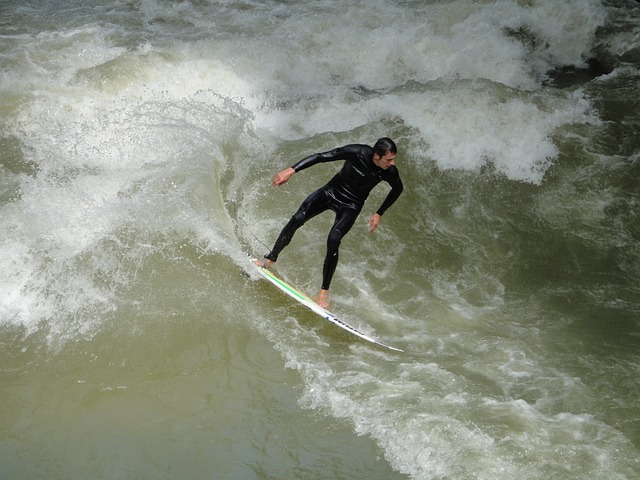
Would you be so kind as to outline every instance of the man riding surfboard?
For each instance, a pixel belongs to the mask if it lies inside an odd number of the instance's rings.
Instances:
[[[338,252],[341,241],[354,224],[369,194],[378,183],[385,181],[391,186],[391,190],[377,211],[373,214],[368,223],[370,234],[379,226],[382,214],[398,199],[404,188],[395,162],[397,147],[391,139],[385,137],[379,139],[373,147],[360,144],[350,144],[325,152],[313,154],[276,174],[272,182],[272,186],[280,186],[287,182],[295,173],[320,163],[344,160],[342,168],[328,183],[308,196],[282,230],[271,251],[265,257],[264,267],[268,268],[277,260],[280,253],[290,242],[296,231],[310,219],[327,210],[332,210],[335,214],[335,220],[328,236],[326,256],[324,261],[322,285],[316,301],[323,308],[327,308],[329,287],[338,262]]]

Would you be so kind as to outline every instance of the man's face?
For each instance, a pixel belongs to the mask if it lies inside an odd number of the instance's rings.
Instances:
[[[385,170],[395,165],[396,154],[392,153],[393,152],[388,151],[385,155],[381,157],[377,154],[374,153],[374,163],[379,167]]]

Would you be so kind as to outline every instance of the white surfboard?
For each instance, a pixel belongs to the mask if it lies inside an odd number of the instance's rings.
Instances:
[[[334,314],[321,307],[307,296],[277,276],[267,269],[263,267],[261,262],[255,258],[251,258],[251,261],[261,275],[263,277],[282,291],[323,318],[345,330],[363,339],[372,343],[394,351],[403,352],[403,350],[382,343],[341,320]]]

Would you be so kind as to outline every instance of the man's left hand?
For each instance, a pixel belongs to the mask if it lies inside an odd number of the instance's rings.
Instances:
[[[369,229],[370,227],[369,233],[371,233],[378,228],[378,227],[380,223],[381,217],[379,214],[375,213],[370,219],[368,223]]]

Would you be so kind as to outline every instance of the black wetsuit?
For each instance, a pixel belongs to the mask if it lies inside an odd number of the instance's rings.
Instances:
[[[392,166],[385,170],[377,166],[373,161],[374,148],[366,145],[353,144],[337,148],[327,152],[313,154],[296,163],[292,168],[297,172],[319,163],[345,160],[343,167],[326,185],[309,195],[281,232],[271,252],[264,256],[269,260],[276,261],[280,252],[289,244],[295,232],[308,220],[329,209],[335,212],[336,217],[328,236],[326,257],[324,263],[322,289],[328,290],[338,262],[338,251],[342,237],[347,234],[355,222],[371,190],[381,181],[385,181],[391,186],[391,190],[377,212],[381,216],[397,199],[404,188],[396,167]]]

